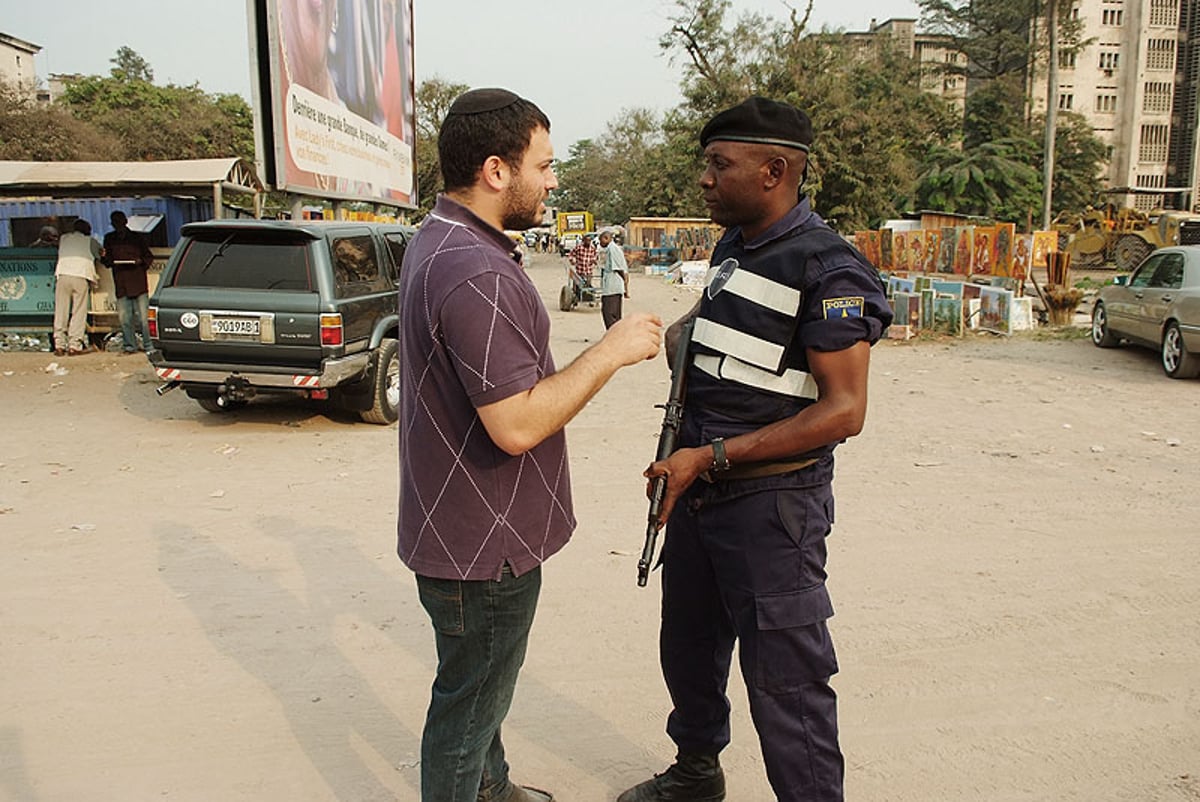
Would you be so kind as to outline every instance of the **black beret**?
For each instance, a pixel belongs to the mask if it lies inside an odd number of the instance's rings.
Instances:
[[[701,147],[718,140],[778,145],[808,152],[813,139],[812,122],[803,111],[791,105],[757,96],[752,96],[740,104],[717,114],[705,125],[700,134]]]
[[[457,97],[447,112],[447,116],[454,115],[469,115],[500,110],[509,106],[520,100],[519,96],[509,90],[498,88],[483,88],[468,91]]]

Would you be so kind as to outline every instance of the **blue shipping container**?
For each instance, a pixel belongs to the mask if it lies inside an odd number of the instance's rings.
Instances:
[[[182,226],[187,223],[212,219],[213,200],[200,198],[154,197],[108,197],[104,198],[18,199],[0,199],[0,247],[26,247],[36,240],[42,225],[55,225],[62,234],[77,219],[85,219],[91,224],[94,236],[100,241],[111,228],[110,216],[113,211],[123,211],[130,219],[130,227],[144,232],[152,247],[173,248],[180,238]]]

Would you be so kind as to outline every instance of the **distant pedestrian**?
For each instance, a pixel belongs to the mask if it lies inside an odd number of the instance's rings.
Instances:
[[[103,263],[112,269],[123,343],[123,353],[128,354],[138,351],[137,333],[141,333],[143,350],[150,350],[151,342],[147,319],[148,311],[148,280],[147,271],[153,262],[153,256],[143,236],[139,233],[129,229],[126,215],[120,211],[115,211],[109,216],[114,230],[105,235]],[[135,330],[135,317],[138,325]]]
[[[99,285],[95,263],[101,256],[101,245],[91,234],[91,227],[87,220],[79,219],[74,222],[73,230],[60,237],[58,243],[58,259],[55,271],[54,355],[76,355],[86,352],[85,341],[89,290]]]
[[[38,248],[57,248],[59,244],[60,236],[58,229],[54,226],[50,225],[46,225],[41,227],[38,238],[31,243],[29,247]]]
[[[611,230],[603,230],[599,236],[600,251],[597,258],[601,271],[601,305],[602,317],[606,330],[622,317],[623,298],[629,298],[628,283],[628,268],[622,247],[614,241]]]

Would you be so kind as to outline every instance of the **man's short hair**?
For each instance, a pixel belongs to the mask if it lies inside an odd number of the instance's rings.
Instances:
[[[86,220],[78,217],[73,224],[73,231],[90,236],[92,229],[91,224]]]
[[[547,116],[533,103],[503,89],[477,89],[466,93],[455,100],[441,125],[438,142],[438,152],[445,189],[450,191],[467,188],[474,184],[485,160],[491,156],[497,156],[510,166],[518,166],[528,148],[533,132],[539,127],[550,130],[550,122]]]

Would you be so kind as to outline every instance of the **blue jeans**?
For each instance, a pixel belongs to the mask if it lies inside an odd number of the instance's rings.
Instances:
[[[517,677],[524,659],[541,585],[540,566],[516,578],[506,564],[500,581],[456,581],[417,576],[419,597],[435,629],[438,667],[422,737],[421,802],[500,802],[512,793],[500,730],[512,702]]]
[[[143,346],[148,352],[152,347],[148,324],[148,294],[142,294],[135,297],[121,297],[117,299],[118,312],[122,332],[123,346],[124,351],[137,351],[137,346],[134,321],[135,315],[143,340]]]

